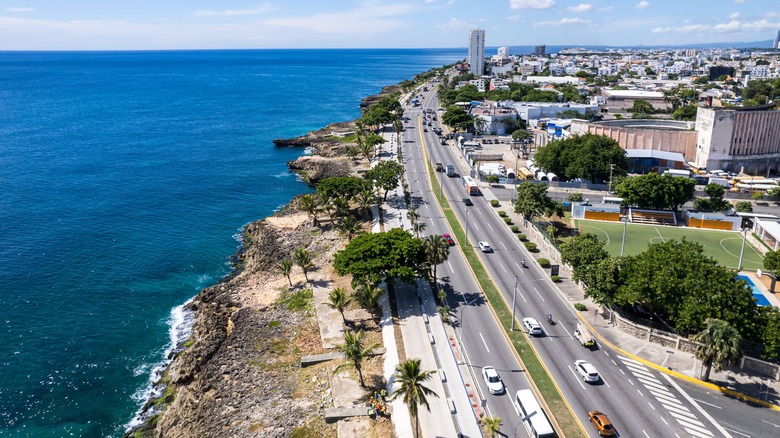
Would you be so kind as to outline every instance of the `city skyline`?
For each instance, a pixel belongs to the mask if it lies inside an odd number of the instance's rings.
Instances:
[[[129,5],[77,0],[65,3],[52,0],[0,0],[0,50],[88,50],[302,48],[466,48],[464,36],[472,28],[485,29],[487,47],[530,45],[641,45],[648,46],[732,42],[772,41],[780,27],[780,11],[773,10],[775,3],[768,0],[730,0],[673,2],[669,0],[589,1],[541,0],[496,0],[489,5],[472,0],[347,1],[319,2],[304,0],[293,2],[238,0],[219,2],[212,0],[157,2],[139,0]]]

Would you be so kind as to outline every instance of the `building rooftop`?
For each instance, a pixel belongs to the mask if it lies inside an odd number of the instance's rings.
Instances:
[[[628,158],[655,158],[673,161],[685,162],[685,158],[682,154],[675,152],[661,151],[657,150],[637,149],[626,149],[626,153]]]
[[[662,99],[664,96],[662,92],[647,91],[641,90],[616,90],[606,89],[602,91],[608,95],[613,97],[626,98],[635,98],[658,99]]]

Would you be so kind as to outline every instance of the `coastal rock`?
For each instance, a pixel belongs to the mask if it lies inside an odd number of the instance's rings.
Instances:
[[[352,171],[351,165],[347,159],[329,159],[317,156],[304,156],[287,163],[289,168],[294,171],[299,173],[304,180],[311,184],[315,184],[320,181],[329,177],[351,175]]]

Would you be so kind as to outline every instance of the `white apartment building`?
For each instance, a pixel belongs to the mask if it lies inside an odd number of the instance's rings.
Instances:
[[[482,76],[484,73],[484,67],[485,57],[484,53],[485,43],[485,31],[482,29],[472,29],[469,33],[468,58],[469,66],[469,72],[476,76]]]

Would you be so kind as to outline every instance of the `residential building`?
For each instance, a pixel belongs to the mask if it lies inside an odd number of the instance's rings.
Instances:
[[[538,45],[536,46],[535,47],[534,54],[537,56],[545,56],[546,49],[546,45]]]
[[[485,54],[484,56],[485,40],[485,31],[482,29],[472,29],[469,33],[468,58],[469,66],[469,72],[476,76],[482,76],[484,72]]]
[[[506,120],[516,120],[517,115],[513,108],[505,108],[501,107],[480,105],[471,109],[471,114],[475,119],[475,124],[479,132],[497,135],[503,135],[507,134],[506,129]]]

